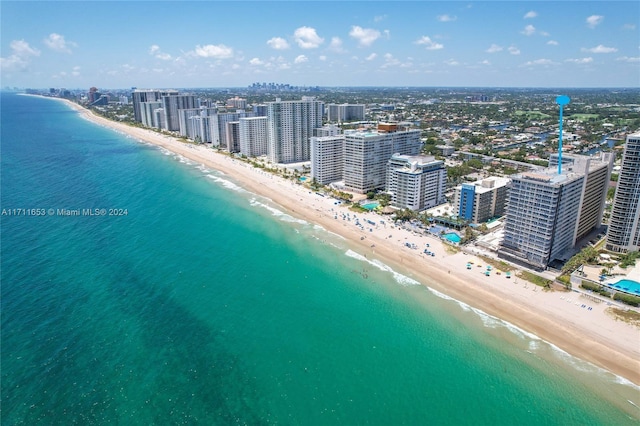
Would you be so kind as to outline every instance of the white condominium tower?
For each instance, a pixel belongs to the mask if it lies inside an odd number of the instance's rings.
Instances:
[[[635,133],[627,136],[621,167],[617,184],[612,213],[609,223],[607,234],[606,249],[615,252],[623,253],[640,250],[640,133]]]
[[[343,155],[345,138],[343,135],[311,137],[311,177],[321,184],[326,185],[343,179]]]
[[[210,125],[211,126],[212,142],[214,147],[223,147],[232,152],[229,148],[227,141],[228,141],[227,130],[228,128],[227,123],[239,121],[242,118],[254,116],[252,112],[247,113],[243,110],[238,110],[234,112],[219,113],[211,116]]]
[[[365,104],[327,104],[327,118],[329,122],[337,122],[360,121],[365,119]]]
[[[172,95],[177,95],[179,91],[173,90],[163,90],[163,91],[152,89],[135,89],[132,93],[132,101],[134,113],[134,120],[138,122],[142,122],[141,103],[146,102],[152,102],[161,101],[163,96]]]
[[[503,240],[500,255],[509,259],[522,262],[538,269],[545,269],[552,260],[560,257],[565,251],[573,246],[573,235],[578,218],[584,175],[568,174],[557,175],[554,169],[545,169],[544,171],[528,172],[513,176],[508,198]]]
[[[239,119],[239,138],[240,152],[248,157],[256,157],[268,154],[267,153],[267,117],[247,117]]]
[[[446,171],[443,161],[437,160],[431,156],[412,156],[395,154],[388,160],[386,190],[391,196],[391,202],[394,206],[419,211],[433,207],[445,201]]]
[[[172,131],[179,131],[180,127],[179,122],[179,115],[178,111],[182,109],[191,109],[199,107],[198,101],[194,95],[169,95],[162,97],[163,108],[165,119],[165,130]]]
[[[314,134],[314,129],[322,126],[323,102],[318,101],[311,97],[304,97],[300,101],[282,101],[278,99],[274,102],[267,102],[268,132],[268,158],[271,163],[289,163],[310,161],[310,139]]]
[[[419,154],[421,149],[420,130],[397,131],[397,125],[379,124],[378,131],[353,131],[345,132],[344,159],[343,177],[345,186],[348,190],[359,193],[365,193],[385,188],[386,181],[387,163],[393,154],[414,155]]]

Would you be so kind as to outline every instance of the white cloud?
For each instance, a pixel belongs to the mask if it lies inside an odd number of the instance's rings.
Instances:
[[[549,59],[543,59],[545,58],[541,59],[538,59],[533,61],[529,61],[523,64],[523,66],[545,66],[552,65],[555,63]]]
[[[316,48],[320,46],[325,40],[319,36],[314,28],[303,26],[295,30],[294,35],[295,40],[300,48],[307,49]]]
[[[222,44],[216,45],[209,44],[203,46],[197,45],[194,52],[196,56],[207,58],[213,58],[220,59],[231,58],[233,55],[233,49]]]
[[[490,61],[486,60],[484,60],[479,63],[482,65],[491,65]]]
[[[529,19],[536,18],[538,16],[537,12],[533,11],[530,11],[526,13],[523,18],[525,19]]]
[[[385,15],[375,16],[374,18],[374,22],[378,22],[382,21],[387,18],[387,17],[386,13]]]
[[[164,60],[171,60],[172,58],[170,54],[162,52],[159,46],[157,45],[152,45],[149,50],[149,53],[159,59]]]
[[[622,30],[634,30],[636,29],[636,25],[634,24],[624,24],[622,28],[624,29]]]
[[[365,46],[369,46],[379,38],[381,34],[378,30],[373,29],[369,29],[363,28],[359,26],[353,26],[349,34],[350,36],[358,41],[359,46],[363,47]]]
[[[342,40],[338,37],[332,37],[329,47],[329,49],[338,53],[344,53],[345,51],[342,46],[343,44]]]
[[[13,53],[9,56],[0,58],[0,69],[9,71],[14,70],[25,70],[29,63],[29,57],[40,56],[40,52],[37,48],[32,48],[25,40],[13,40],[9,45]]]
[[[13,53],[21,57],[38,56],[40,55],[40,51],[36,48],[32,48],[26,41],[22,40],[15,40],[10,43],[11,50],[12,48]]]
[[[318,59],[322,61],[326,61],[327,60],[327,56],[323,55],[320,55]]]
[[[452,22],[457,20],[457,17],[455,16],[451,16],[447,14],[443,14],[445,15],[441,15],[437,16],[437,20],[441,22]]]
[[[296,57],[294,61],[295,64],[299,64],[303,63],[308,62],[308,58],[304,55],[300,55]]]
[[[385,36],[385,37],[387,40],[390,39],[390,30],[386,29],[383,32]]]
[[[272,49],[279,50],[285,50],[290,48],[289,43],[284,39],[280,37],[273,37],[267,41],[267,43]]]
[[[554,40],[551,40],[549,41],[545,44],[550,45],[551,45],[555,46],[559,44],[558,42]]]
[[[452,66],[457,66],[461,64],[457,61],[453,59],[449,59],[449,60],[443,62],[447,65]]]
[[[536,30],[534,26],[532,25],[528,25],[523,29],[522,34],[529,36],[533,35],[534,34]]]
[[[55,51],[67,53],[71,53],[71,47],[75,47],[78,45],[73,42],[67,42],[64,36],[56,33],[51,33],[48,37],[44,39],[44,43],[51,49]]]
[[[414,42],[419,45],[425,45],[426,50],[439,50],[444,48],[444,46],[443,45],[432,40],[431,39],[430,37],[426,36],[422,36],[422,37]]]
[[[488,53],[494,53],[502,51],[503,49],[502,47],[496,44],[492,44],[486,51]]]
[[[588,27],[593,29],[597,26],[603,21],[604,17],[605,16],[597,15],[592,15],[586,18],[586,23]]]
[[[566,59],[565,62],[569,62],[577,64],[586,64],[594,62],[592,57],[586,57],[584,58]]]
[[[74,66],[72,72],[70,73],[74,76],[79,76],[80,74],[80,67],[78,66]]]
[[[375,53],[371,53],[370,55],[365,58],[365,60],[370,61],[374,60],[377,56],[377,54]]]
[[[521,52],[518,48],[514,46],[510,46],[507,50],[512,55],[519,55]]]
[[[640,62],[640,57],[631,57],[623,56],[625,57],[620,57],[615,60],[625,62],[632,63],[636,63]]]
[[[263,61],[256,57],[257,58],[252,58],[249,62],[250,65],[256,66],[263,65],[264,63]]]
[[[616,52],[619,50],[617,48],[611,47],[607,47],[601,44],[597,46],[592,48],[583,48],[580,50],[584,52],[597,53],[611,53]]]

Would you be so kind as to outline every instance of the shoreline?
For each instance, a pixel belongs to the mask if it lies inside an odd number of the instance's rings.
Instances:
[[[248,191],[267,198],[293,216],[321,226],[326,231],[343,237],[350,248],[369,260],[377,259],[398,272],[456,300],[513,325],[570,354],[618,376],[640,387],[640,328],[615,320],[606,313],[606,303],[596,304],[574,292],[544,292],[537,286],[493,274],[485,278],[484,270],[475,266],[469,271],[464,265],[475,257],[461,253],[448,253],[444,244],[436,237],[415,234],[395,226],[384,218],[374,213],[355,213],[293,182],[260,170],[229,156],[220,154],[205,146],[182,143],[175,138],[141,127],[135,127],[104,118],[68,100],[52,97],[65,102],[89,121],[115,130],[134,138],[163,148],[228,175]],[[347,214],[352,218],[362,219],[366,226],[358,227],[351,221],[342,218]],[[421,249],[430,244],[430,250],[436,253],[435,257],[423,256]],[[418,251],[405,247],[406,242],[418,244]],[[366,220],[372,220],[376,225],[368,225]],[[590,309],[581,306],[588,305]]]

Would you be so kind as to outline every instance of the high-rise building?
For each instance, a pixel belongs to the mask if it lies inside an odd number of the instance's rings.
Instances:
[[[323,103],[312,97],[304,97],[299,101],[282,101],[278,99],[274,102],[267,102],[268,132],[268,159],[273,163],[289,163],[310,161],[310,139],[313,135],[314,128],[322,127]]]
[[[327,118],[329,122],[337,122],[360,121],[365,119],[365,104],[327,104]]]
[[[576,228],[575,240],[576,242],[586,236],[592,231],[602,225],[602,221],[611,172],[613,167],[613,162],[615,158],[614,154],[602,152],[594,156],[588,156],[568,154],[564,154],[562,158],[563,168],[567,168],[571,171],[585,175],[584,184],[582,192],[581,207]],[[558,154],[551,154],[549,163],[549,167],[556,168],[558,164]]]
[[[606,249],[614,252],[625,253],[640,250],[640,133],[627,135],[623,157],[614,199],[612,211],[607,232]]]
[[[343,167],[344,169],[343,155],[345,138],[344,135],[335,135],[329,136],[312,137],[310,141],[311,145],[311,177],[321,184],[326,185],[343,179]]]
[[[236,96],[236,97],[228,99],[226,103],[227,107],[235,109],[244,109],[247,107],[247,103],[246,99],[242,98],[240,98]]]
[[[472,223],[481,223],[495,217],[502,216],[504,213],[510,179],[499,177],[490,177],[471,183],[465,183],[455,188],[454,203],[454,211],[459,217]]]
[[[156,117],[155,111],[162,108],[162,102],[158,101],[154,101],[152,102],[143,102],[139,104],[140,117],[140,121],[144,126],[152,128],[160,128],[160,124],[157,122]]]
[[[199,107],[197,99],[194,95],[168,95],[162,97],[162,100],[165,117],[165,130],[174,131],[179,131],[180,127],[179,122],[179,116],[178,111],[182,109],[191,109]]]
[[[153,102],[161,100],[162,96],[173,95],[177,95],[179,91],[173,90],[163,90],[163,91],[152,89],[135,89],[132,93],[132,100],[134,112],[134,117],[135,121],[140,122],[142,121],[141,110],[141,103],[146,102]]]
[[[336,136],[341,134],[342,133],[342,129],[336,125],[334,124],[328,124],[321,127],[314,129],[314,136],[320,137],[327,136]]]
[[[211,123],[210,121],[213,146],[229,149],[227,142],[227,123],[232,122],[237,122],[242,118],[254,116],[252,112],[247,113],[243,110],[238,110],[235,112],[218,113],[211,116]]]
[[[343,179],[346,188],[352,191],[360,193],[384,189],[386,182],[387,163],[391,156],[396,153],[404,155],[419,155],[422,143],[419,130],[395,131],[396,127],[385,125],[379,125],[379,131],[349,131],[345,132]]]
[[[240,152],[248,157],[256,157],[268,154],[267,153],[267,117],[263,116],[259,116],[255,117],[247,117],[239,119],[239,138]]]
[[[240,144],[239,140],[240,136],[239,129],[239,121],[232,121],[226,123],[226,141],[227,151],[231,153],[235,153],[240,151]]]
[[[437,160],[433,157],[420,155],[414,156],[395,154],[388,160],[387,171],[386,190],[391,196],[391,204],[400,208],[407,208],[415,211],[419,211],[439,205],[445,201],[446,171],[443,161]]]
[[[210,121],[211,116],[216,114],[216,108],[200,107],[201,108],[185,109],[178,110],[179,116],[179,134],[192,140],[204,143],[210,143],[212,139]]]
[[[501,257],[527,264],[537,269],[545,269],[554,259],[560,259],[575,243],[575,233],[580,211],[580,203],[585,177],[583,173],[574,173],[566,171],[559,176],[552,167],[541,171],[524,173],[512,176],[507,203],[504,237],[499,253]]]

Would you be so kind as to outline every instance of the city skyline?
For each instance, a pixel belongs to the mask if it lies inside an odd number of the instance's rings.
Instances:
[[[375,2],[276,2],[155,2],[137,1],[107,2],[2,2],[1,63],[2,87],[131,88],[245,87],[254,82],[288,83],[299,86],[454,86],[483,87],[640,87],[640,48],[638,23],[640,7],[636,1],[590,2],[496,2],[411,2],[390,0]]]

